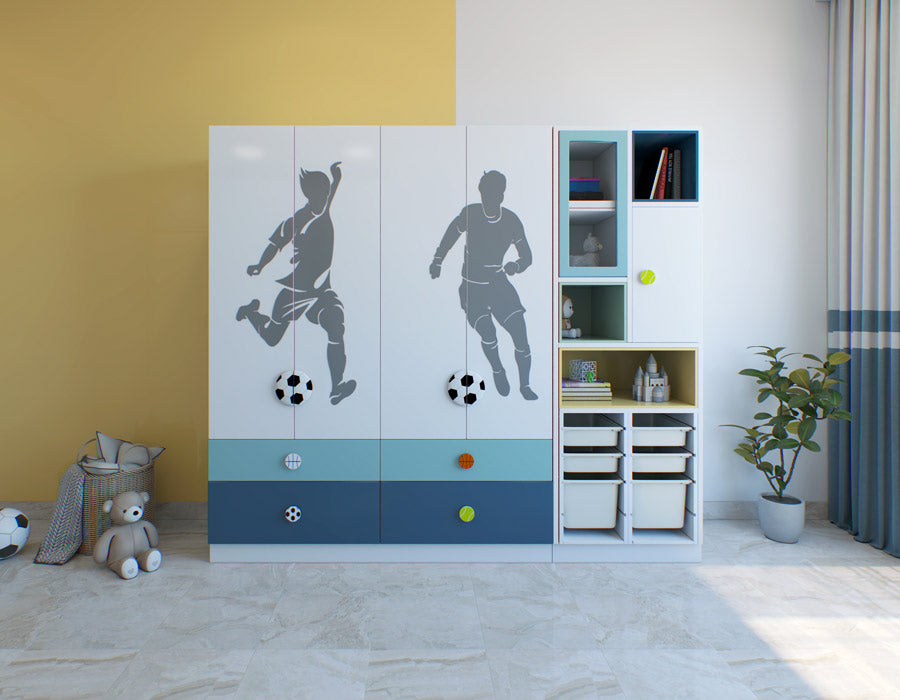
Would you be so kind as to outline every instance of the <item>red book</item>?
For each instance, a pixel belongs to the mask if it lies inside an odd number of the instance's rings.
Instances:
[[[655,199],[664,199],[666,186],[666,181],[668,169],[668,147],[664,147],[661,154],[658,174],[657,178],[656,187],[653,197]]]

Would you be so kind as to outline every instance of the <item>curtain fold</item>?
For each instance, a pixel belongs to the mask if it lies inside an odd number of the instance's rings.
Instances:
[[[827,170],[828,306],[828,349],[848,351],[853,359],[840,369],[847,408],[853,413],[851,422],[837,421],[829,426],[829,519],[859,539],[900,557],[900,0],[831,0],[830,15]]]

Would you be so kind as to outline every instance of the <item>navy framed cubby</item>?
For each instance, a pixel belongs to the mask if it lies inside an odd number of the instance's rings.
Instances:
[[[633,201],[670,201],[697,202],[699,197],[698,184],[699,153],[698,148],[699,135],[697,131],[634,131],[632,135],[633,153]],[[652,199],[650,190],[652,186],[662,149],[668,147],[671,151],[680,150],[680,196],[675,197],[667,195],[664,199]]]

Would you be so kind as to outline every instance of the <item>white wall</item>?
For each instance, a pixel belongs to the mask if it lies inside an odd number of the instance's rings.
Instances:
[[[568,124],[620,129],[701,128],[701,194],[704,216],[703,338],[705,501],[753,500],[765,485],[761,475],[731,452],[736,434],[719,424],[752,421],[756,383],[735,373],[755,361],[746,346],[757,344],[780,345],[817,354],[825,350],[825,161],[828,4],[809,0],[634,0],[457,0],[457,124]],[[808,456],[792,485],[791,493],[815,501],[826,500],[825,456]]]

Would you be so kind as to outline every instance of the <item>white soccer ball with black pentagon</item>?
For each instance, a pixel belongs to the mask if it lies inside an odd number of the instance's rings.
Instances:
[[[276,380],[275,385],[275,395],[278,400],[287,405],[292,406],[300,405],[308,399],[313,390],[313,384],[308,375],[301,371],[294,370],[281,373]]]
[[[28,517],[17,509],[7,507],[0,510],[0,559],[5,559],[18,553],[24,547],[30,532],[30,525]]]
[[[463,370],[458,370],[452,374],[448,381],[447,393],[451,400],[460,405],[466,406],[470,406],[475,404],[486,389],[485,383],[482,377],[475,372]]]

